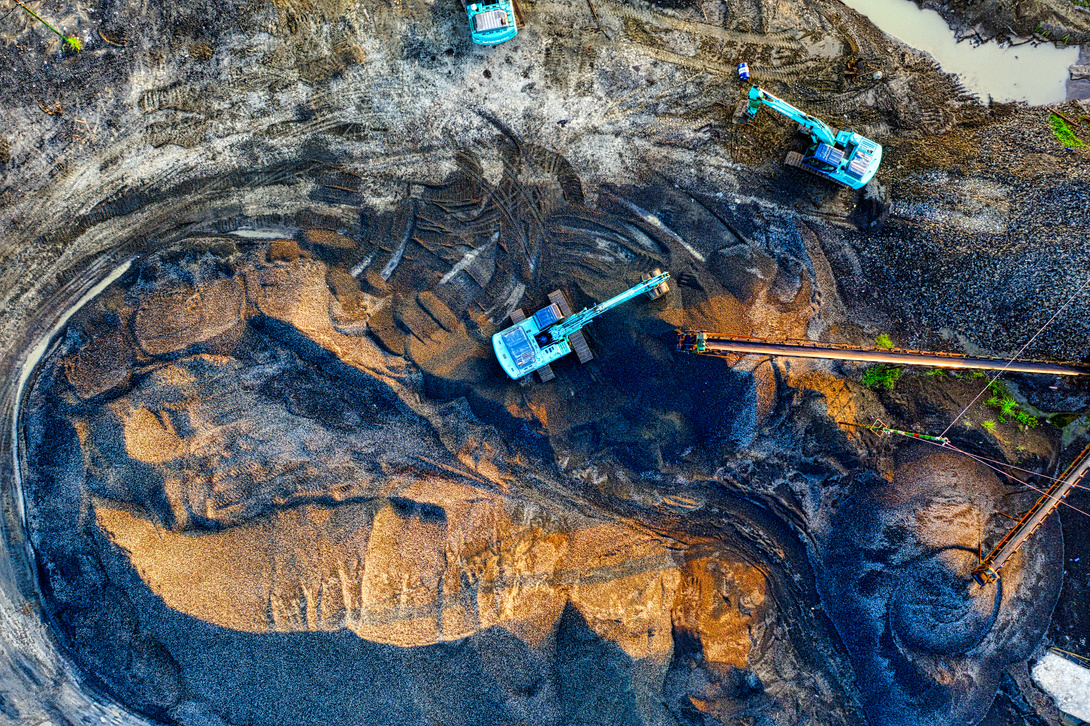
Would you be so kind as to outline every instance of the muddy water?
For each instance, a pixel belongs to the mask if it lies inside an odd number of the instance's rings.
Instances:
[[[1022,101],[1035,105],[1061,102],[1068,98],[1069,67],[1077,63],[1080,54],[1077,47],[1062,48],[1040,45],[1002,46],[994,42],[980,44],[964,41],[959,43],[954,32],[936,11],[922,9],[909,0],[844,0],[846,5],[866,16],[881,30],[915,48],[930,53],[946,72],[955,74],[967,88],[985,100],[989,97],[1001,102]]]

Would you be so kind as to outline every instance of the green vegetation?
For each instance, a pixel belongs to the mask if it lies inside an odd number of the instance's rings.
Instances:
[[[996,421],[990,419],[982,422],[981,425],[985,430],[989,432],[989,433],[993,431],[996,425]]]
[[[962,373],[955,371],[950,371],[949,374],[952,378],[958,379],[969,378],[981,378],[985,376],[984,371],[974,370],[966,373]]]
[[[891,349],[895,347],[889,335],[883,333],[878,335],[874,340],[876,347],[883,349]]]
[[[1037,418],[1023,409],[1006,387],[998,381],[993,381],[989,386],[992,395],[985,403],[997,410],[997,418],[999,422],[1006,423],[1009,418],[1026,428],[1035,428],[1039,422]]]
[[[1039,421],[1036,417],[1020,409],[1013,412],[1014,419],[1021,425],[1026,428],[1033,428],[1038,425]]]
[[[1061,118],[1055,114],[1050,114],[1048,122],[1056,137],[1059,142],[1068,148],[1086,148],[1086,144],[1079,139],[1074,133],[1068,124]]]
[[[66,37],[52,25],[38,15],[20,0],[14,0],[22,9],[40,22],[61,38],[65,42],[65,51],[78,52],[82,49],[82,41],[76,36],[72,36]]]
[[[893,390],[902,373],[902,368],[898,366],[891,366],[879,365],[867,369],[862,376],[861,381],[864,385],[873,390]]]

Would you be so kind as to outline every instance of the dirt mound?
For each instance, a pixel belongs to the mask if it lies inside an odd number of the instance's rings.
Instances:
[[[522,389],[496,371],[488,340],[526,289],[523,245],[500,247],[494,237],[456,258],[423,222],[443,219],[447,233],[477,220],[441,211],[460,180],[413,203],[411,244],[393,252],[382,276],[361,284],[347,270],[379,249],[301,242],[248,244],[206,237],[152,257],[80,314],[35,394],[32,507],[36,549],[51,573],[43,584],[61,633],[83,667],[126,703],[156,718],[189,714],[252,722],[338,723],[368,712],[384,723],[403,718],[376,696],[367,708],[339,697],[303,715],[285,701],[292,689],[276,677],[258,687],[244,674],[215,687],[218,669],[187,632],[229,658],[279,645],[298,663],[311,662],[323,648],[344,667],[386,670],[390,659],[443,661],[474,642],[470,679],[455,687],[407,664],[402,694],[425,714],[482,713],[505,721],[526,713],[559,723],[607,686],[619,693],[611,720],[661,721],[696,710],[723,718],[754,709],[772,715],[801,707],[764,694],[763,679],[797,678],[795,646],[774,641],[776,585],[752,559],[764,557],[759,538],[743,556],[700,533],[668,528],[627,499],[654,501],[659,472],[726,453],[752,438],[774,405],[776,387],[761,392],[745,373],[718,372],[735,384],[706,390],[707,362],[671,355],[671,320],[737,329],[740,304],[713,276],[694,264],[675,293],[588,329],[600,354],[592,369],[560,363],[557,385]],[[603,209],[565,204],[543,218],[528,242],[569,275],[567,292],[577,307],[617,292],[617,275],[640,266],[755,247],[719,269],[747,290],[749,314],[796,330],[812,312],[807,259],[800,245],[741,221],[729,225],[683,194],[616,189],[603,195]],[[374,646],[365,653],[342,639],[345,631]],[[316,695],[320,680],[308,675],[297,688]],[[589,666],[607,681],[572,679]],[[232,695],[246,683],[256,696],[241,703]],[[745,261],[756,253],[766,264],[751,272]],[[109,631],[119,617],[129,624],[118,634]],[[114,647],[96,652],[93,644],[106,638]],[[681,496],[663,510],[689,507]]]
[[[982,542],[993,540],[992,531],[1010,522],[991,515],[1009,496],[992,473],[981,465],[950,453],[905,452],[891,482],[877,482],[845,504],[832,521],[821,553],[823,573],[819,579],[823,597],[859,673],[868,718],[875,724],[953,724],[973,721],[988,709],[1004,667],[1024,659],[1033,651],[1048,625],[1062,583],[1057,566],[1061,553],[1058,522],[1048,522],[1005,568],[1002,580],[980,587],[968,576]],[[1022,505],[1033,502],[1023,491]]]

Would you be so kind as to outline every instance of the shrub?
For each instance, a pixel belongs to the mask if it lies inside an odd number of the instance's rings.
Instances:
[[[864,385],[873,390],[893,390],[902,373],[901,367],[895,366],[878,365],[867,369],[862,376],[861,381]]]
[[[889,335],[883,333],[878,335],[875,339],[875,343],[876,347],[884,349],[891,349],[895,347]]]
[[[992,392],[992,396],[986,401],[987,405],[991,406],[998,411],[997,419],[1001,422],[1006,423],[1008,418],[1018,407],[1018,403],[1004,386],[997,382],[992,382],[988,387]]]
[[[986,420],[981,423],[981,425],[986,431],[991,432],[993,431],[996,425],[996,420]]]
[[[988,386],[993,395],[986,401],[987,405],[991,406],[997,410],[997,418],[999,422],[1006,423],[1010,417],[1022,426],[1028,428],[1035,428],[1039,422],[1037,417],[1022,409],[1020,405],[1006,387],[1001,383],[994,381]]]
[[[1013,412],[1014,419],[1021,425],[1027,428],[1033,428],[1037,426],[1039,422],[1037,418],[1025,411],[1019,409]]]

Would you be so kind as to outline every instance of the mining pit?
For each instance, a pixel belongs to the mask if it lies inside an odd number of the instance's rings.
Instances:
[[[0,723],[231,726],[387,724],[817,724],[1038,726],[1061,717],[1028,670],[1050,645],[1090,658],[1088,492],[1077,490],[987,586],[975,585],[968,572],[1039,493],[953,451],[858,428],[872,424],[947,436],[970,454],[1055,477],[1086,444],[1090,392],[1076,381],[1005,374],[1000,380],[1022,420],[989,405],[988,377],[905,369],[894,387],[867,385],[860,364],[752,357],[733,361],[676,351],[677,329],[867,345],[883,334],[905,348],[1082,361],[1089,353],[1090,155],[1059,143],[1045,108],[977,99],[931,61],[835,1],[520,2],[519,36],[493,49],[472,44],[462,7],[438,2],[53,2],[34,7],[85,43],[74,55],[18,9],[0,20],[0,162],[1,428]],[[503,374],[490,345],[516,308],[537,311],[559,289],[577,310],[622,292],[655,268],[671,272],[670,292],[611,310],[585,328],[593,361],[559,360],[554,381],[523,386]],[[796,126],[769,111],[737,124],[740,61],[773,93],[885,145],[880,198],[861,204],[859,195],[781,165]],[[1090,11],[1066,0],[994,1],[937,6],[952,24],[991,37],[1090,44]],[[1089,109],[1073,100],[1056,107],[1090,140]]]

